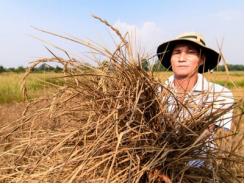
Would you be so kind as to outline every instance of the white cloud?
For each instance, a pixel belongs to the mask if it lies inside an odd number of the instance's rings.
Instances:
[[[137,49],[151,55],[156,53],[157,46],[162,42],[164,33],[163,32],[157,25],[156,23],[148,21],[144,22],[141,26],[130,24],[126,22],[123,22],[119,20],[113,26],[117,28],[123,35],[127,32],[129,33],[130,37],[130,39],[134,42],[132,43],[136,42],[136,49]]]

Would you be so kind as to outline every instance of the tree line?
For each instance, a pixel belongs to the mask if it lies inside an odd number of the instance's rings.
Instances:
[[[58,66],[51,66],[44,63],[39,66],[32,69],[32,72],[58,72],[56,73],[63,71],[63,68]],[[6,68],[0,65],[0,73],[6,72],[10,72],[21,73],[25,72],[27,68],[26,68],[22,66],[16,67],[17,68],[12,67]]]
[[[160,62],[161,61],[156,61],[155,64],[151,65],[149,63],[146,59],[143,59],[141,63],[142,67],[145,71],[151,71],[149,70],[158,71],[168,71],[168,69],[163,66]],[[244,71],[244,65],[240,64],[227,64],[228,71]],[[219,65],[213,70],[216,71],[226,71],[226,67],[223,65]]]
[[[146,71],[151,71],[149,70],[156,71],[168,71],[168,69],[163,66],[159,61],[156,61],[155,64],[151,65],[149,64],[148,60],[144,59],[143,59],[141,63],[141,67]],[[56,73],[64,71],[63,70],[63,68],[59,66],[51,66],[44,63],[39,66],[34,68],[32,71],[33,72],[56,72]],[[10,72],[21,73],[25,72],[26,70],[27,69],[22,66],[21,66],[14,68],[15,67],[6,68],[0,65],[0,73],[6,72]],[[227,67],[229,71],[244,71],[244,65],[238,64],[228,64]],[[225,66],[223,65],[219,65],[213,70],[216,71],[226,71]],[[105,62],[101,62],[109,64],[108,63],[106,60]]]

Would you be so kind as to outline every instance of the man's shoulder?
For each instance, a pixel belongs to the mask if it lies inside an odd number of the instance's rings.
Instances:
[[[218,103],[218,106],[221,105],[225,107],[231,106],[234,102],[234,98],[233,94],[230,89],[226,88],[226,87],[216,83],[210,82],[209,81],[209,85],[210,85],[212,89],[209,93],[209,97],[214,101],[217,106]]]
[[[229,89],[224,86],[221,85],[211,81],[207,80],[202,74],[198,74],[198,78],[197,83],[195,87],[196,89],[200,90],[204,90],[204,91],[206,90],[216,92],[228,92],[232,93]]]

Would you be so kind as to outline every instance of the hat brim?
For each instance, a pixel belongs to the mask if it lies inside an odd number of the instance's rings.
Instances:
[[[164,43],[158,46],[157,51],[158,58],[164,67],[171,71],[172,71],[170,59],[171,59],[172,52],[176,44],[186,42],[193,44],[203,49],[202,50],[202,51],[206,58],[204,64],[199,67],[198,72],[200,73],[204,73],[209,71],[215,68],[218,64],[221,58],[219,53],[209,48],[192,41],[185,39],[175,39],[177,40],[172,40]]]

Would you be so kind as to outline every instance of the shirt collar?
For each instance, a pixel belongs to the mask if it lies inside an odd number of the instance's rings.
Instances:
[[[207,80],[206,79],[202,74],[198,73],[198,78],[196,83],[195,86],[194,86],[192,91],[199,91],[197,92],[204,91],[208,91],[209,89],[209,84]]]
[[[198,73],[198,77],[197,81],[192,90],[194,92],[208,91],[209,87],[209,83],[208,82],[204,76],[202,74]],[[170,76],[165,82],[165,85],[170,86],[168,87],[174,88],[174,75]]]

